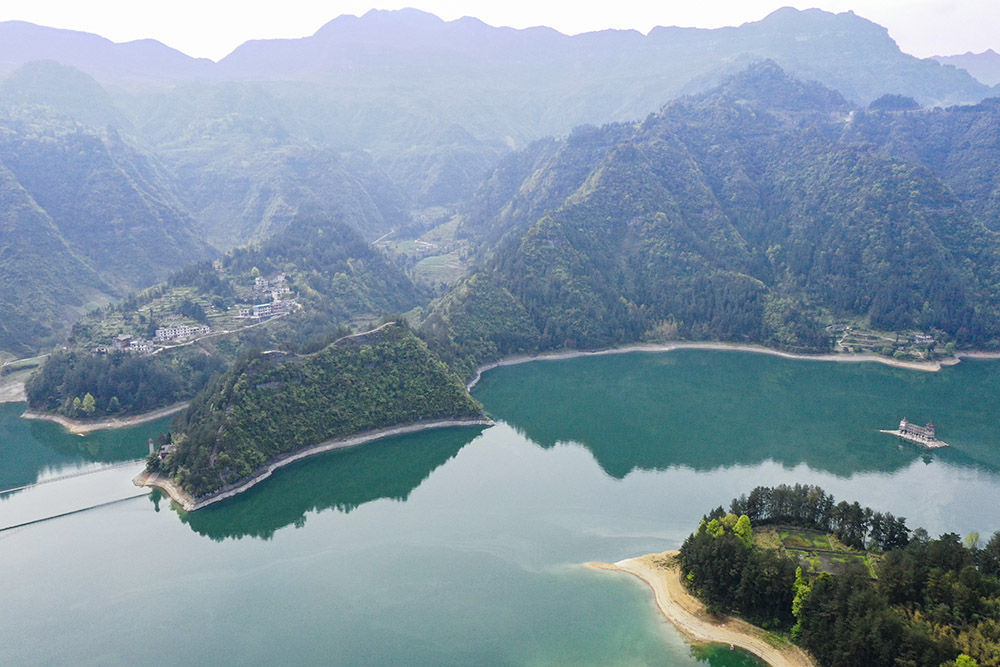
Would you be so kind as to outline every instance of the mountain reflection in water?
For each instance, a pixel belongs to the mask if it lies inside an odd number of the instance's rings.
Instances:
[[[317,455],[277,471],[267,480],[239,496],[191,513],[180,513],[181,519],[196,532],[217,541],[247,537],[270,539],[278,529],[288,525],[304,526],[307,513],[333,509],[347,513],[364,504],[379,499],[405,500],[434,470],[451,459],[483,429],[462,427],[431,431],[385,439],[354,448]],[[158,496],[150,499],[158,504],[162,498]]]
[[[1000,377],[993,362],[967,361],[934,374],[867,363],[838,363],[784,359],[768,355],[723,351],[681,350],[656,354],[635,353],[532,363],[496,369],[485,374],[474,393],[494,418],[504,420],[537,444],[548,448],[559,442],[577,442],[587,447],[607,474],[620,479],[634,469],[660,470],[682,465],[701,471],[737,464],[750,465],[771,459],[790,468],[801,463],[841,476],[868,471],[893,472],[922,457],[938,457],[955,465],[1000,470],[1000,426],[993,418],[1000,389]],[[893,428],[902,416],[918,422],[936,421],[941,437],[954,447],[930,453],[877,432],[881,428]]]

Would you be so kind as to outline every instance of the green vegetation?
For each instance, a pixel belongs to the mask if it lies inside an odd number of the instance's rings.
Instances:
[[[1000,237],[984,223],[995,158],[983,156],[974,181],[965,182],[952,164],[973,159],[949,136],[975,137],[968,117],[992,127],[993,107],[986,103],[959,111],[853,111],[843,96],[816,83],[801,83],[765,61],[702,95],[680,99],[640,122],[576,128],[565,140],[540,140],[503,161],[459,214],[428,199],[411,215],[406,199],[368,154],[316,146],[285,126],[277,109],[301,92],[239,84],[192,88],[186,112],[177,92],[165,96],[162,126],[146,128],[182,186],[174,197],[159,167],[109,133],[57,131],[54,143],[42,141],[49,124],[67,123],[20,112],[9,140],[7,195],[19,224],[30,228],[43,294],[18,306],[21,290],[15,289],[11,317],[0,319],[22,349],[57,337],[60,329],[30,326],[28,310],[51,322],[55,311],[84,307],[84,297],[105,300],[162,258],[128,253],[131,230],[102,229],[97,249],[70,253],[65,263],[41,261],[44,255],[80,242],[63,228],[75,206],[91,212],[92,201],[75,202],[42,176],[40,165],[64,155],[76,182],[95,175],[91,167],[135,175],[136,188],[122,190],[122,216],[137,216],[147,204],[162,213],[197,210],[203,234],[219,247],[236,236],[265,240],[174,272],[168,280],[93,312],[72,327],[67,347],[28,386],[31,407],[84,417],[126,413],[192,397],[217,372],[254,348],[314,353],[345,332],[405,312],[434,351],[460,375],[469,378],[477,365],[511,354],[681,339],[747,341],[798,351],[871,351],[903,359],[928,359],[968,346],[1000,347]],[[105,353],[119,334],[146,339],[165,323],[209,325],[213,333],[127,361]],[[239,310],[272,298],[253,289],[254,278],[283,276],[290,296],[283,316],[252,327]],[[456,128],[434,139],[456,148],[477,141]],[[937,137],[934,151],[908,151],[927,135]],[[96,262],[121,267],[114,280],[92,268]],[[155,206],[135,193],[164,186]],[[909,133],[909,143],[888,139],[899,125]],[[185,239],[190,221],[179,212],[176,229]],[[93,412],[81,410],[86,394],[94,396]],[[159,239],[172,253],[182,242]],[[90,216],[87,226],[102,225],[103,218]],[[375,237],[390,256],[369,245]]]
[[[0,275],[4,275],[5,295],[0,307],[0,348],[20,354],[57,342],[83,310],[160,280],[181,266],[211,257],[213,253],[198,236],[191,218],[174,198],[169,181],[151,157],[124,139],[113,129],[88,130],[45,109],[20,106],[6,115],[0,108],[0,223],[5,251],[0,259]]]
[[[955,533],[931,540],[921,528],[911,532],[902,519],[834,499],[816,486],[759,487],[732,502],[730,513],[719,507],[704,518],[697,531],[685,540],[680,557],[683,574],[690,588],[715,612],[734,612],[768,628],[785,631],[824,665],[888,665],[997,664],[1000,659],[1000,531],[981,549],[975,534],[964,543]],[[747,525],[753,525],[753,540],[747,540]],[[840,543],[844,540],[857,544],[852,548]]]
[[[871,350],[907,359],[942,354],[945,345],[991,347],[1000,346],[1000,237],[952,192],[947,182],[924,167],[887,156],[846,122],[850,106],[834,91],[792,80],[773,63],[761,63],[706,94],[677,101],[638,124],[578,129],[563,142],[541,142],[502,165],[469,206],[458,233],[492,245],[474,279],[496,290],[466,289],[465,301],[506,291],[512,308],[523,311],[537,335],[533,349],[590,348],[669,337],[750,341],[800,351],[829,351],[837,337],[833,325],[881,333],[871,345],[841,337],[839,349]],[[488,309],[478,304],[457,304],[457,291],[441,302],[429,320],[479,332],[476,343],[466,340],[441,354],[462,357],[471,349],[505,348],[479,316]],[[915,114],[928,126],[953,124],[951,115],[912,111],[903,116],[886,112],[871,121],[887,131]],[[969,197],[987,198],[984,188]],[[434,341],[448,338],[433,330]],[[972,117],[989,113],[970,109]]]
[[[29,407],[36,410],[56,411],[71,417],[95,417],[142,412],[192,398],[211,378],[249,350],[279,347],[304,352],[317,350],[346,332],[347,324],[367,324],[387,313],[404,311],[415,306],[418,292],[405,275],[365,242],[356,231],[337,221],[302,213],[282,232],[257,248],[233,250],[218,262],[197,264],[176,273],[163,283],[133,295],[119,304],[95,311],[73,326],[69,342],[74,346],[68,351],[57,351],[27,385]],[[213,333],[185,345],[189,339],[170,341],[153,355],[114,351],[111,345],[119,333],[150,339],[158,327],[169,322],[209,325]],[[255,277],[275,279],[276,274],[286,276],[279,284],[288,290],[282,316],[271,320],[239,318],[240,307],[273,300],[270,293],[255,288]],[[82,414],[73,401],[89,392],[96,398],[95,411]],[[95,348],[108,351],[95,354]]]
[[[468,394],[457,377],[403,324],[390,323],[368,334],[346,337],[311,355],[301,356],[274,352],[248,355],[206,389],[174,423],[171,440],[177,449],[165,459],[163,470],[193,496],[202,496],[245,479],[275,457],[332,439],[379,428],[430,420],[481,416],[481,408]]]
[[[194,348],[188,348],[176,354],[142,357],[123,352],[95,355],[85,352],[55,352],[48,359],[42,369],[31,376],[26,383],[29,407],[34,410],[57,412],[69,417],[91,418],[142,413],[191,398],[222,368],[221,360]],[[86,403],[88,410],[80,409]],[[90,401],[83,401],[89,395]]]

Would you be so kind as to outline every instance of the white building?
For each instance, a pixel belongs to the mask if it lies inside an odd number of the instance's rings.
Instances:
[[[185,338],[208,334],[210,331],[210,327],[201,325],[172,324],[156,329],[156,341],[161,342],[177,339]]]

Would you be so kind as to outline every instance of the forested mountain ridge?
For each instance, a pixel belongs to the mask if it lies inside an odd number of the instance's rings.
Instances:
[[[375,321],[387,314],[409,311],[424,298],[408,277],[343,221],[318,212],[299,212],[286,228],[260,245],[233,250],[215,262],[204,262],[174,273],[164,282],[128,297],[122,302],[89,313],[73,326],[67,345],[53,353],[26,385],[28,404],[32,410],[58,412],[66,416],[89,418],[144,412],[194,397],[212,377],[252,350],[279,348],[299,352],[315,351],[354,326]],[[159,328],[170,325],[209,326],[209,332],[190,339],[159,341],[156,351],[116,350],[114,343],[119,335],[150,342]],[[263,301],[268,315],[247,317],[238,313]],[[282,291],[276,304],[270,288],[255,288],[257,281],[274,282]]]
[[[165,129],[176,138],[198,128],[199,98],[217,97],[238,121],[265,122],[257,129],[267,132],[277,126],[292,139],[335,151],[365,149],[417,206],[455,204],[470,194],[501,153],[548,135],[562,135],[578,124],[634,121],[678,95],[705,90],[756,60],[771,58],[801,78],[820,81],[861,106],[886,93],[906,94],[924,104],[978,103],[990,90],[963,70],[903,54],[882,27],[853,14],[782,8],[761,20],[734,27],[709,30],[661,27],[646,35],[623,29],[568,36],[547,28],[519,30],[490,26],[470,17],[448,22],[416,10],[372,11],[361,17],[339,16],[307,38],[249,41],[218,63],[192,59],[151,41],[115,44],[96,36],[14,22],[0,24],[0,61],[12,68],[43,58],[79,68],[113,88],[117,105],[153,147]],[[233,121],[221,112],[212,121]]]
[[[0,336],[0,349],[27,352],[44,343],[54,343],[88,304],[101,303],[153,283],[183,266],[215,255],[199,236],[193,220],[176,199],[169,180],[156,160],[127,141],[114,129],[91,130],[71,120],[53,115],[48,108],[25,106],[0,116],[0,169],[8,202],[0,211],[5,222],[3,271],[6,284],[20,286],[4,298],[5,324],[0,327],[12,329]]]
[[[923,110],[919,113],[866,111],[856,113],[845,127],[841,141],[845,143],[867,145],[897,159],[925,166],[946,183],[968,210],[990,229],[1000,230],[1000,98],[989,98],[975,105]]]
[[[200,395],[174,423],[172,437],[173,451],[162,464],[151,458],[153,468],[161,468],[194,497],[202,496],[245,479],[274,458],[334,438],[379,428],[439,419],[471,419],[483,416],[479,405],[469,396],[460,380],[427,349],[426,345],[403,325],[390,323],[366,334],[341,339],[316,354],[302,357],[274,352],[245,358]]]
[[[51,218],[38,205],[7,168],[0,163],[0,237],[2,244],[0,255],[0,273],[4,277],[5,294],[0,306],[0,349],[22,354],[32,352],[40,342],[56,343],[68,328],[68,324],[89,300],[107,298],[112,291],[89,263],[71,248]]]
[[[754,341],[795,348],[826,349],[830,342],[822,327],[838,318],[862,318],[880,330],[931,329],[962,343],[993,346],[1000,343],[998,322],[1000,241],[928,167],[887,156],[882,149],[850,139],[854,113],[838,93],[788,77],[774,62],[757,64],[708,94],[678,100],[640,123],[579,130],[558,145],[541,144],[506,162],[481,190],[461,229],[474,238],[503,239],[485,259],[466,300],[445,299],[425,325],[425,334],[446,346],[522,352],[487,327],[476,344],[450,334],[483,310],[469,301],[505,293],[514,301],[504,312],[523,311],[539,336],[536,348],[593,347],[667,336]],[[992,154],[991,144],[974,148]]]

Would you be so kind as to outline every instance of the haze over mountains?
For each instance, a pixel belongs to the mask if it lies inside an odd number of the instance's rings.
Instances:
[[[218,63],[192,58],[150,39],[120,45],[94,35],[10,21],[0,26],[0,171],[7,205],[0,212],[4,227],[3,279],[21,287],[0,305],[0,349],[26,352],[57,340],[83,309],[151,284],[183,266],[280,233],[304,210],[348,226],[369,241],[403,228],[415,234],[464,206],[503,157],[544,137],[567,135],[575,126],[639,120],[680,95],[706,90],[765,58],[801,80],[818,82],[842,95],[844,108],[860,108],[887,93],[909,96],[924,105],[980,102],[992,90],[963,70],[902,54],[883,28],[855,15],[785,8],[757,22],[715,30],[657,28],[645,36],[633,31],[605,31],[569,37],[547,28],[498,29],[471,18],[448,22],[414,9],[338,17],[306,39],[249,41]],[[984,221],[998,209],[990,154],[973,156],[950,137],[928,141],[927,115],[900,118],[886,136],[868,137],[884,151],[923,163],[945,178],[965,205]],[[533,198],[526,212],[539,216],[563,201]],[[981,130],[954,121],[949,128],[971,139]],[[574,166],[586,175],[599,151]],[[536,148],[511,159],[533,164]],[[491,179],[502,178],[507,161]]]
[[[950,65],[964,69],[978,80],[988,85],[995,86],[1000,85],[1000,55],[991,49],[989,49],[981,53],[974,53],[968,52],[959,55],[943,56],[935,56],[934,59],[943,64]]]
[[[500,355],[556,348],[594,348],[667,336],[763,342],[785,348],[824,349],[829,346],[825,325],[839,319],[862,319],[878,330],[933,329],[960,341],[993,346],[1000,335],[1000,242],[995,215],[1000,127],[1000,107],[995,102],[943,111],[857,111],[835,91],[790,77],[772,62],[758,63],[710,92],[677,100],[642,122],[576,130],[562,141],[543,141],[505,161],[474,198],[458,231],[490,251],[471,278],[440,302],[425,324],[424,334],[469,368]]]

